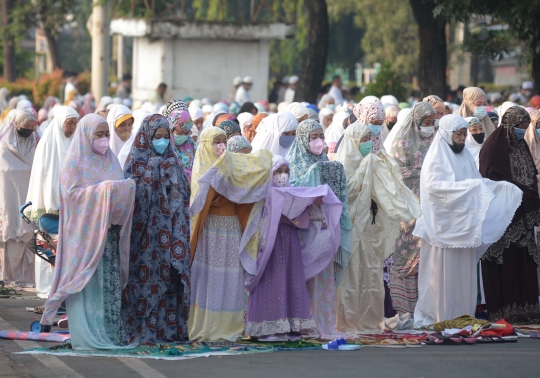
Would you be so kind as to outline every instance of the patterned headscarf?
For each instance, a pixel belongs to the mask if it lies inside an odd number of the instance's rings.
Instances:
[[[237,102],[232,102],[229,106],[229,113],[236,116],[237,115],[239,114],[241,107]]]
[[[214,149],[214,138],[220,135],[226,135],[225,131],[217,127],[210,127],[202,131],[199,137],[197,150],[195,156],[192,172],[191,187],[193,196],[192,201],[199,189],[199,185],[198,180],[211,168],[218,158]]]
[[[526,248],[533,259],[537,261],[538,256],[533,227],[540,224],[540,215],[538,211],[540,200],[538,192],[537,169],[530,151],[525,139],[518,140],[515,134],[514,127],[522,123],[530,123],[531,119],[527,111],[519,106],[512,106],[504,113],[500,125],[490,137],[486,139],[479,155],[479,170],[483,177],[499,180],[505,180],[517,186],[523,193],[523,198],[521,203],[514,215],[512,222],[501,239],[490,246],[483,258],[502,263],[504,251],[511,242]]]
[[[386,114],[383,105],[379,102],[371,102],[369,103],[361,103],[357,104],[353,111],[354,115],[357,117],[357,121],[363,124],[369,124],[375,121],[386,121]],[[382,126],[381,132],[375,135],[372,134],[371,139],[373,145],[372,148],[372,153],[377,153],[380,149],[384,150],[383,141],[383,132],[386,138],[389,132],[384,123]]]
[[[123,296],[123,311],[128,333],[136,333],[142,322],[152,316],[151,314],[158,309],[158,301],[165,296],[169,284],[155,279],[159,277],[171,277],[173,267],[178,273],[183,287],[177,289],[179,293],[184,293],[177,299],[184,302],[179,307],[187,308],[189,304],[190,281],[189,276],[189,214],[188,203],[190,195],[190,187],[178,156],[170,143],[162,154],[157,154],[151,140],[159,127],[168,129],[169,124],[166,118],[157,114],[145,117],[135,138],[133,146],[124,169],[125,178],[132,178],[136,184],[135,206],[133,213],[131,244],[130,279]],[[143,311],[138,310],[136,304],[140,302],[141,297],[149,302]],[[149,279],[142,281],[138,279],[140,270],[145,270]],[[184,324],[182,338],[187,339],[187,331]],[[177,338],[175,332],[166,338]],[[142,338],[150,338],[149,334],[143,334]]]
[[[329,161],[327,156],[323,151],[319,156],[312,153],[309,145],[310,141],[310,134],[316,130],[323,129],[321,124],[319,122],[312,120],[305,120],[301,122],[296,131],[296,137],[286,157],[290,164],[290,179],[291,183],[295,181],[305,174],[312,165],[318,162],[325,161]]]
[[[433,95],[429,95],[423,99],[423,102],[426,102],[430,104],[434,107],[439,103],[443,104],[444,106],[444,102],[439,96]]]
[[[472,126],[480,123],[479,119],[476,117],[468,117],[464,119],[469,123],[469,126]]]
[[[385,113],[384,108],[380,102],[372,102],[370,103],[360,103],[355,106],[353,112],[359,122],[364,124],[368,124],[374,121],[385,121],[386,117]]]
[[[168,117],[169,117],[172,112],[176,110],[177,111],[188,111],[188,107],[186,103],[178,99],[172,99],[165,105],[165,109],[163,111],[163,116]]]
[[[188,181],[191,181],[191,175],[193,164],[196,148],[196,144],[190,135],[184,143],[177,146],[173,132],[171,132],[170,135],[171,144],[176,147],[178,153],[181,159],[185,174],[186,174]],[[174,110],[167,119],[171,130],[178,129],[190,132],[191,133],[193,128],[196,128],[191,121],[190,114],[184,110],[180,111]]]
[[[237,132],[241,134],[241,129],[238,123],[229,119],[227,119],[219,124],[219,128],[225,131],[227,138],[229,138],[231,134],[237,133]]]
[[[152,168],[175,166],[182,167],[181,163],[174,149],[174,145],[170,143],[161,156],[157,154],[152,143],[152,139],[157,129],[162,128],[169,129],[169,123],[166,118],[158,114],[152,114],[144,118],[134,140],[133,145],[127,159],[124,169],[125,172],[137,177],[145,174],[145,177],[149,173],[141,170],[141,164],[147,165]],[[169,169],[168,171],[158,172],[168,185],[180,185],[186,179],[183,172],[179,173],[177,169]],[[158,181],[157,176],[153,180]],[[157,173],[153,172],[154,176]]]
[[[251,144],[245,137],[241,136],[232,136],[227,142],[227,150],[231,152],[235,153],[244,148],[249,148],[251,153],[252,149],[252,145]]]
[[[300,186],[315,187],[326,183],[338,198],[342,204],[342,212],[340,217],[341,237],[340,248],[334,258],[334,274],[339,284],[343,266],[346,266],[350,258],[350,241],[349,232],[351,228],[351,224],[348,207],[348,196],[345,171],[342,164],[338,162],[330,162],[327,156],[323,151],[319,156],[312,153],[309,146],[310,140],[310,134],[316,130],[322,130],[322,126],[319,122],[311,120],[306,120],[301,122],[297,129],[296,137],[287,155],[287,159],[290,163],[290,177],[289,181],[291,186]]]
[[[503,116],[501,125],[498,126],[506,128],[506,133],[509,144],[511,147],[515,147],[519,143],[515,135],[514,128],[518,125],[522,123],[531,123],[531,118],[527,111],[523,108],[519,106],[513,106],[507,110]]]
[[[193,124],[189,112],[185,110],[177,111],[179,110],[173,110],[167,118],[169,125],[170,129],[173,130],[177,128],[182,129],[186,131],[191,131]]]
[[[401,166],[404,179],[415,173],[419,174],[424,158],[433,140],[433,135],[424,139],[420,134],[419,128],[425,118],[436,113],[432,105],[426,102],[419,102],[413,108],[393,141],[390,152],[390,156],[397,160]]]

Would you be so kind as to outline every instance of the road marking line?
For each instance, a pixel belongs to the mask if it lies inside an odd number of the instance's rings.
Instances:
[[[31,354],[35,358],[45,366],[53,371],[58,376],[74,378],[85,378],[78,373],[55,356],[44,354],[43,355]],[[41,346],[34,341],[22,340],[13,340],[18,346],[25,350],[33,348],[40,348]],[[0,329],[7,331],[18,331],[14,326],[0,317]]]
[[[136,358],[132,358],[118,357],[117,359],[131,369],[140,375],[145,378],[168,378],[158,371],[154,369],[147,364],[141,360]]]

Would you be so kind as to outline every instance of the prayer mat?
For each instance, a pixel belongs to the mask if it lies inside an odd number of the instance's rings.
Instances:
[[[525,335],[529,335],[532,333],[539,333],[540,331],[540,325],[538,324],[531,324],[529,325],[519,325],[515,327],[514,326],[515,331],[519,334]]]
[[[321,349],[322,342],[307,342],[303,340],[295,342],[271,343],[258,343],[247,340],[242,340],[238,342],[202,342],[182,343],[160,344],[153,346],[143,346],[114,350],[73,350],[69,342],[57,346],[45,348],[38,348],[16,353],[19,354],[47,354],[59,356],[98,357],[123,357],[175,360],[189,359],[201,357],[248,354],[265,353],[269,353],[278,351],[309,350]]]
[[[30,332],[8,331],[0,331],[0,339],[19,340],[28,340],[42,342],[57,342],[62,343],[70,339],[70,333],[48,333]]]
[[[428,340],[429,333],[425,332],[411,333],[401,332],[385,331],[378,334],[359,334],[351,339],[347,339],[347,343],[356,343],[364,346],[391,347],[400,347],[421,346],[423,342]]]

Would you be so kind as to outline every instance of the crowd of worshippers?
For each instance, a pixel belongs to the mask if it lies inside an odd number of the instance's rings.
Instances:
[[[52,325],[62,304],[66,305],[72,345],[76,349],[111,349],[170,342],[232,340],[245,336],[264,341],[286,341],[312,337],[328,339],[382,331],[386,320],[397,315],[412,315],[416,329],[464,315],[475,315],[477,305],[485,305],[488,315],[513,305],[538,304],[538,243],[535,230],[540,224],[540,103],[535,96],[526,98],[526,107],[508,101],[495,108],[481,87],[464,88],[460,106],[448,104],[435,95],[400,103],[393,95],[364,97],[358,104],[343,98],[339,77],[316,104],[293,102],[294,94],[278,104],[249,100],[252,77],[235,79],[234,100],[211,104],[209,99],[164,100],[166,85],[160,86],[155,99],[137,105],[118,97],[102,97],[96,106],[90,93],[78,108],[75,78],[66,81],[64,102],[50,96],[39,111],[25,96],[11,96],[0,88],[0,258],[2,281],[15,288],[35,286],[37,295],[45,300],[41,324]],[[30,200],[26,215],[35,222],[44,214],[59,214],[55,266],[35,256],[31,247],[34,230],[19,217],[19,207]],[[119,85],[119,93],[130,94],[129,76]]]

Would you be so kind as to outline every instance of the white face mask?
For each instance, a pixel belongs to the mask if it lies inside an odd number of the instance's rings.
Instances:
[[[486,106],[476,106],[474,111],[473,116],[478,118],[480,120],[484,118],[487,114],[487,110]]]
[[[434,126],[421,126],[420,129],[420,133],[421,137],[426,138],[431,136],[434,134],[435,128]]]
[[[289,174],[287,173],[278,173],[280,174],[275,174],[273,177],[273,183],[275,187],[288,187],[289,185]]]

